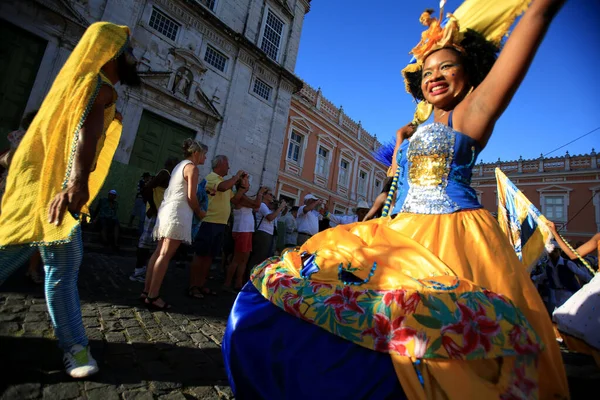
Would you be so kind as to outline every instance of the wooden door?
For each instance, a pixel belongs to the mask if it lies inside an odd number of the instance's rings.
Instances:
[[[0,20],[0,75],[0,151],[8,147],[7,134],[12,131],[18,129],[43,56],[47,45],[47,41],[36,36],[3,20]]]
[[[151,173],[154,173],[162,169],[167,158],[173,156],[180,160],[183,158],[181,145],[186,138],[195,137],[195,131],[152,113],[145,110],[142,115],[129,164],[140,168]]]

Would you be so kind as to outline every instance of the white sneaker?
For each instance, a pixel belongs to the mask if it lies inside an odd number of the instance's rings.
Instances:
[[[73,345],[70,350],[64,353],[63,360],[67,373],[74,378],[83,378],[96,373],[99,369],[95,360],[92,356],[89,347],[84,347],[80,345]]]
[[[144,268],[137,268],[135,269],[133,274],[129,277],[130,280],[136,282],[145,283],[146,267],[142,267]]]

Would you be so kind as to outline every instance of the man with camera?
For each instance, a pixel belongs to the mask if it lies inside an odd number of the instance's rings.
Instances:
[[[229,165],[228,158],[223,155],[216,155],[212,162],[212,172],[206,176],[206,191],[209,196],[207,213],[194,239],[194,247],[195,255],[191,265],[190,282],[190,296],[197,297],[208,294],[216,294],[205,286],[212,261],[214,257],[220,255],[222,251],[225,229],[231,213],[231,200],[234,196],[232,189],[235,184],[247,176],[243,170],[239,170],[234,176],[227,180],[223,178],[229,173]],[[241,192],[237,194],[241,196]]]
[[[276,221],[282,211],[286,208],[286,204],[285,200],[275,200],[273,192],[269,187],[264,192],[262,202],[255,215],[256,220],[252,246],[252,254],[248,263],[252,268],[259,264],[272,255],[273,239]]]
[[[355,209],[355,213],[346,215],[337,215],[331,214],[328,210],[323,217],[329,219],[330,223],[330,227],[333,227],[339,225],[351,224],[356,222],[363,221],[370,208],[369,204],[365,200],[360,200],[357,205]]]
[[[304,198],[304,205],[298,209],[297,222],[298,235],[297,242],[298,246],[300,246],[306,242],[309,238],[319,232],[319,221],[323,218],[319,211],[325,203],[325,200],[319,199],[312,194],[307,194]]]

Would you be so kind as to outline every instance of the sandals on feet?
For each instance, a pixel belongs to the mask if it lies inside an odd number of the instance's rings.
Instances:
[[[139,299],[140,301],[145,303],[145,301],[148,296],[148,292],[143,291],[139,297]]]
[[[148,308],[156,310],[161,311],[167,310],[171,308],[171,305],[166,302],[162,301],[164,302],[163,306],[156,305],[156,301],[160,299],[160,296],[159,296],[152,298],[148,296],[145,300],[145,303]]]
[[[201,288],[200,288],[197,286],[193,286],[189,288],[187,292],[188,297],[194,298],[197,299],[202,299],[204,298],[204,294],[202,292]]]
[[[212,295],[213,296],[217,296],[218,294],[217,292],[207,287],[204,287],[200,288],[201,292],[204,296]]]

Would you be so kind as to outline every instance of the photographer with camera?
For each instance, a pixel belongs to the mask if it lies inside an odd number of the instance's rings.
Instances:
[[[319,209],[325,204],[325,200],[319,199],[312,194],[307,194],[304,198],[304,205],[298,209],[297,222],[298,235],[297,242],[298,246],[300,246],[306,242],[312,236],[319,232],[319,222],[324,217],[319,213]]]
[[[195,298],[201,298],[206,294],[216,295],[217,293],[205,286],[208,275],[213,258],[221,254],[222,250],[225,230],[231,211],[231,201],[236,201],[243,193],[233,193],[232,187],[247,175],[243,170],[238,171],[234,176],[226,180],[223,178],[229,173],[229,161],[225,155],[217,155],[212,161],[212,172],[206,176],[206,190],[209,198],[208,203],[208,209],[193,243],[195,255],[190,268],[190,284],[188,295]]]
[[[264,187],[259,190],[254,199],[247,196],[250,187],[249,178],[246,174],[241,180],[236,183],[237,196],[232,199],[233,209],[233,219],[232,234],[234,245],[233,258],[226,270],[225,281],[222,290],[229,292],[236,292],[242,289],[244,279],[244,275],[250,254],[253,248],[253,237],[255,230],[255,222],[253,214],[253,209],[259,209],[262,204],[263,198],[265,194],[269,189]]]
[[[256,223],[252,243],[252,253],[248,265],[252,266],[252,268],[272,255],[270,254],[272,247],[275,222],[283,210],[287,205],[285,200],[275,201],[273,191],[269,188],[260,188],[264,194],[260,206],[255,215]]]

